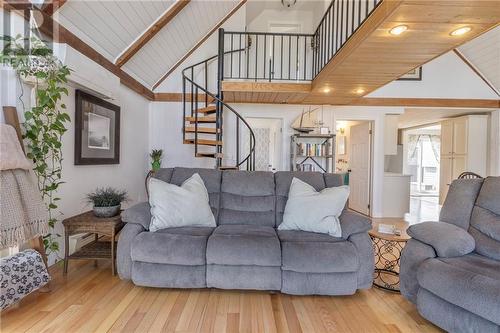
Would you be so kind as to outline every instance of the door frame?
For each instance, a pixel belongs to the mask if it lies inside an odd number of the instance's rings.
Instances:
[[[373,137],[374,139],[375,124],[374,120],[358,119],[350,119],[340,118],[335,120],[335,129],[336,127],[336,121],[349,121],[363,123],[368,123],[369,127],[369,151],[368,162],[370,170],[369,171],[369,176],[370,178],[368,184],[369,205],[368,210],[368,215],[361,212],[355,211],[363,215],[370,217],[372,216],[373,206],[373,193],[374,161],[373,156],[374,146],[374,142]],[[335,166],[337,159],[337,151],[335,148]],[[347,143],[348,147],[350,144],[348,141]],[[350,154],[350,148],[349,151]]]

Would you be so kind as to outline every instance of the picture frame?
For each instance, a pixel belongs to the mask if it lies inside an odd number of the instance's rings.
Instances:
[[[74,165],[88,165],[119,164],[120,160],[120,107],[102,99],[80,90],[76,90],[75,99],[75,148]]]
[[[421,81],[422,79],[422,66],[415,68],[414,69],[398,78],[397,80],[406,81]]]

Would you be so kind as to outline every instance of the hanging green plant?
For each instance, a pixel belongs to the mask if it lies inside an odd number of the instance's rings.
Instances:
[[[33,82],[36,95],[35,105],[29,110],[24,110],[27,151],[28,158],[32,160],[34,165],[33,169],[38,181],[38,186],[48,210],[50,233],[44,236],[44,244],[48,254],[59,252],[59,244],[57,238],[61,236],[54,233],[54,228],[58,220],[56,216],[60,213],[57,204],[60,199],[56,194],[59,187],[62,183],[62,135],[67,131],[66,123],[71,121],[69,115],[64,111],[66,107],[61,101],[63,95],[68,95],[68,91],[65,87],[70,70],[59,61],[53,54],[52,50],[43,41],[36,37],[27,39],[19,35],[14,38],[3,35],[4,47],[0,56],[3,64],[7,63],[12,66],[21,79]],[[25,48],[25,43],[29,42],[29,48]]]

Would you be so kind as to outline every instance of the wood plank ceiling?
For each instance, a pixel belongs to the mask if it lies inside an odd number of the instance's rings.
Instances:
[[[447,52],[493,28],[500,22],[500,1],[466,1],[384,0],[362,26],[332,59],[314,80],[311,93],[304,99],[304,103],[325,104],[350,104],[355,100],[396,79],[400,76],[442,54]],[[409,30],[398,36],[389,34],[390,29],[401,24],[407,25]],[[473,28],[470,32],[461,36],[451,36],[449,32],[464,26]],[[330,89],[329,93],[323,92],[326,87]]]
[[[237,5],[238,1],[234,0],[216,0],[212,1],[194,0],[190,1],[173,15],[169,18],[168,23],[160,29],[140,48],[125,62],[121,56],[132,46],[144,37],[144,33],[151,29],[176,4],[175,0],[156,1],[150,0],[133,1],[129,0],[122,1],[116,0],[106,1],[69,1],[54,14],[54,19],[110,61],[123,65],[122,69],[142,84],[152,89],[156,82],[186,53],[214,26]]]

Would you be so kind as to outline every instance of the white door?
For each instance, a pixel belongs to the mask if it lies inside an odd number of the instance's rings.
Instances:
[[[370,214],[370,197],[371,169],[371,122],[367,122],[361,124],[352,126],[350,129],[350,150],[351,154],[350,159],[350,166],[351,172],[349,178],[350,191],[349,204],[349,208],[366,215]]]
[[[453,121],[453,153],[456,154],[464,155],[468,153],[467,148],[467,118],[458,118]]]
[[[449,121],[445,121],[441,122],[441,156],[451,156],[453,152],[453,121],[451,120],[447,120]]]
[[[282,129],[281,128],[282,120],[274,118],[252,118],[248,117],[246,119],[253,131],[255,136],[255,171],[277,171],[282,170],[281,155]],[[247,153],[248,155],[249,147],[248,133],[246,133],[245,137],[242,142],[245,145],[242,151]]]

